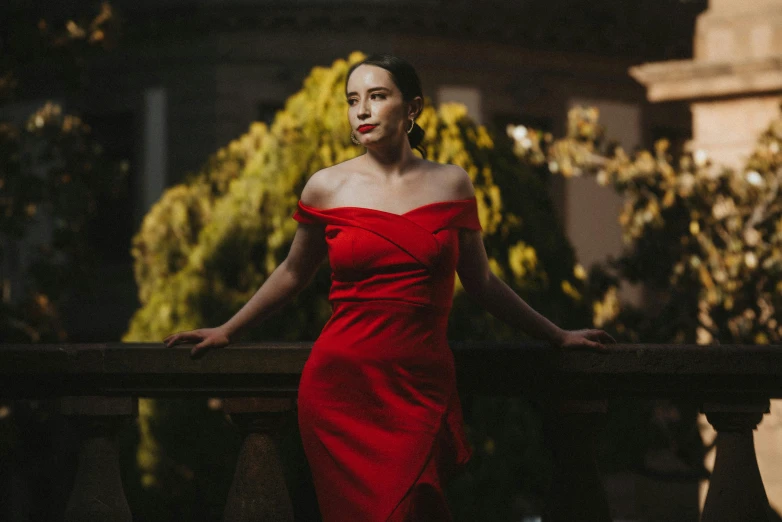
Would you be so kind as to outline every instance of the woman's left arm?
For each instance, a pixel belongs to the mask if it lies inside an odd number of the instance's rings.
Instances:
[[[614,339],[602,330],[590,329],[571,331],[561,329],[531,307],[505,283],[490,271],[488,258],[480,231],[463,228],[459,232],[459,256],[457,271],[463,287],[470,296],[493,315],[511,326],[519,328],[534,338],[544,340],[558,347],[602,350],[605,343],[615,343]],[[474,188],[468,174],[459,167],[449,164],[452,195],[453,199],[467,199],[475,196]]]
[[[521,329],[532,337],[549,342],[556,346],[567,348],[582,348],[600,350],[604,349],[604,343],[611,343],[615,342],[611,336],[602,330],[591,329],[572,331],[563,330],[532,308],[505,283],[490,271],[488,259],[480,231],[461,229],[459,241],[459,258],[457,273],[466,292],[479,304],[496,317],[510,325]]]

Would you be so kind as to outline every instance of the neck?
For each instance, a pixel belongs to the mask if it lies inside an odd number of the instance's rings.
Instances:
[[[412,164],[418,161],[410,146],[409,142],[405,135],[403,143],[395,146],[388,147],[367,149],[365,156],[366,161],[374,168],[389,177],[402,175]]]

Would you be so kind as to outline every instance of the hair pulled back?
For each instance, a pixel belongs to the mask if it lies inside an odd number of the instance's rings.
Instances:
[[[355,64],[349,69],[346,80],[350,78],[355,69],[362,65],[370,65],[382,68],[389,72],[394,83],[401,92],[404,101],[408,102],[417,97],[423,97],[420,79],[412,65],[403,59],[391,54],[378,53],[371,55],[362,61]],[[425,152],[421,144],[425,135],[424,130],[415,122],[412,129],[408,134],[408,137],[411,147],[416,148],[425,158]]]

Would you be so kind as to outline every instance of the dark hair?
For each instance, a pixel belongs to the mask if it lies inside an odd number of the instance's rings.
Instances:
[[[394,83],[400,90],[405,101],[410,101],[417,97],[423,97],[420,79],[412,65],[403,59],[390,54],[379,53],[372,55],[350,67],[345,81],[350,78],[355,69],[362,65],[370,65],[382,68],[389,72]],[[422,128],[416,122],[408,136],[411,147],[415,148],[425,157],[425,151],[421,145],[425,134]]]

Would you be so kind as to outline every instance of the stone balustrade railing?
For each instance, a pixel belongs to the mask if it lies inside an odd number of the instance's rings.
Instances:
[[[767,521],[767,498],[757,465],[752,433],[769,409],[769,399],[782,397],[782,350],[772,346],[611,345],[604,353],[554,351],[543,345],[488,343],[453,343],[461,392],[543,398],[551,413],[547,431],[553,451],[555,469],[545,521],[610,521],[608,505],[594,456],[594,439],[608,399],[619,397],[680,398],[698,402],[718,434],[716,460],[701,522]],[[79,428],[82,435],[78,469],[64,519],[73,522],[131,521],[131,512],[123,492],[114,435],[123,422],[136,414],[138,397],[224,397],[223,406],[245,435],[224,512],[224,521],[293,521],[292,509],[273,436],[281,421],[294,408],[298,379],[311,347],[309,343],[270,343],[242,344],[211,352],[198,361],[190,360],[188,346],[167,349],[160,344],[0,345],[0,399],[60,398],[61,410]]]

